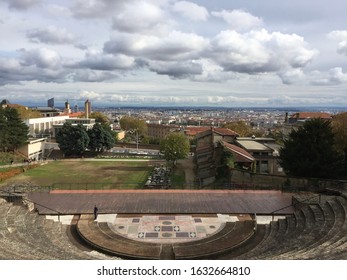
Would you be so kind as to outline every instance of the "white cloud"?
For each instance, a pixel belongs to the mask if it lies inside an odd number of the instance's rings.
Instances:
[[[118,74],[108,71],[103,71],[87,69],[78,69],[73,71],[72,71],[65,77],[67,81],[74,82],[84,82],[91,83],[109,81],[119,78]]]
[[[173,11],[179,13],[184,17],[190,20],[195,21],[206,21],[209,15],[209,14],[208,10],[204,7],[191,2],[185,1],[179,1],[174,3],[173,7]]]
[[[125,4],[122,10],[118,11],[113,18],[113,29],[123,32],[136,33],[153,33],[162,33],[168,30],[170,24],[168,21],[164,11],[160,7],[148,2],[142,1],[138,1],[134,2],[130,2]]]
[[[337,48],[337,51],[339,54],[347,56],[347,31],[343,30],[336,30],[338,31],[333,31],[328,34],[328,38],[340,41]]]
[[[178,61],[185,60],[190,60],[198,58],[200,56],[200,52],[208,45],[208,40],[195,34],[190,34],[177,31],[174,31],[164,37],[159,37],[148,35],[139,35],[119,33],[114,34],[111,40],[105,43],[104,47],[104,51],[108,53],[119,54],[119,53],[144,59],[167,61],[178,60]]]
[[[218,64],[222,66],[225,71],[231,71],[244,73],[277,72],[294,68],[301,68],[306,66],[313,58],[317,54],[316,50],[309,48],[303,38],[294,34],[290,35],[277,32],[271,33],[264,29],[257,30],[242,34],[231,30],[227,31],[223,31],[214,38],[211,43],[211,56]]]
[[[212,12],[212,16],[219,17],[225,20],[229,25],[229,26],[232,30],[241,31],[248,31],[263,26],[263,21],[262,19],[242,10],[234,10],[230,11],[226,10],[222,10],[221,12],[215,12],[217,11]]]
[[[79,93],[79,99],[83,99],[84,101],[84,99],[97,100],[101,100],[103,98],[103,94],[98,93],[93,91],[83,90],[82,89]]]
[[[310,84],[321,86],[334,85],[338,85],[347,82],[347,73],[343,73],[343,71],[341,67],[337,67],[330,69],[327,73],[323,73],[319,71],[315,71],[312,75],[313,79]]]
[[[295,68],[297,69],[292,69],[285,71],[279,72],[278,74],[284,84],[290,85],[293,84],[303,81],[305,77],[305,75],[302,69],[300,68]]]
[[[17,92],[24,92],[41,98],[40,92],[45,92],[68,95],[84,88],[91,99],[110,100],[109,93],[117,89],[115,98],[125,103],[144,102],[151,104],[169,103],[200,104],[294,104],[303,100],[309,102],[313,91],[321,94],[320,101],[327,100],[326,96],[335,95],[328,102],[345,100],[346,76],[346,62],[330,49],[332,44],[339,54],[347,57],[347,31],[344,25],[343,9],[347,4],[340,0],[339,8],[326,10],[323,4],[313,6],[308,3],[298,5],[297,0],[290,4],[278,3],[273,0],[261,4],[250,1],[204,1],[185,0],[80,0],[65,1],[51,0],[0,0],[0,34],[3,39],[0,48],[0,86],[0,94],[8,95],[6,90],[15,88]],[[270,99],[279,92],[279,99]],[[321,34],[329,34],[324,39]],[[320,56],[316,48],[321,50]]]

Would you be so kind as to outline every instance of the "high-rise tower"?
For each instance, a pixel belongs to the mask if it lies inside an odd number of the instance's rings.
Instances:
[[[89,118],[91,113],[91,102],[87,99],[85,102],[85,118]]]
[[[54,98],[52,98],[48,100],[47,103],[48,107],[54,108]]]
[[[68,101],[65,102],[65,107],[64,112],[70,114],[71,112],[70,105]]]

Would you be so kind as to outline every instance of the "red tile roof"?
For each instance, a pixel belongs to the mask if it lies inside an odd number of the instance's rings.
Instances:
[[[299,112],[294,114],[289,118],[296,119],[311,119],[316,118],[327,119],[331,119],[332,115],[328,113],[320,112]]]
[[[221,144],[227,149],[232,152],[235,157],[236,162],[251,162],[255,161],[255,158],[249,153],[245,150],[235,145],[228,143],[224,141],[221,141]]]
[[[211,127],[205,126],[189,126],[185,128],[185,134],[189,136],[194,136],[198,134],[199,133],[204,132],[208,130],[211,130]],[[238,136],[238,133],[235,132],[227,128],[213,127],[212,126],[213,131],[218,134],[224,136]]]
[[[227,128],[223,128],[217,127],[213,129],[215,130],[214,131],[219,134],[225,136],[238,136],[238,133]]]
[[[63,116],[69,116],[71,118],[77,118],[82,116],[83,114],[84,116],[84,112],[75,112],[73,113],[64,113],[60,115]]]
[[[205,131],[210,129],[210,127],[202,126],[188,126],[186,127],[185,128],[185,134],[189,136],[193,136],[197,135],[197,134]]]

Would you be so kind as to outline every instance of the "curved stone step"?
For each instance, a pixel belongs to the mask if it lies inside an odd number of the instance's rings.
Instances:
[[[255,222],[251,220],[235,222],[235,224],[227,222],[225,228],[228,230],[224,231],[221,231],[213,235],[214,236],[210,240],[202,239],[197,242],[194,241],[194,245],[190,243],[174,244],[173,248],[176,259],[189,259],[204,258],[208,258],[224,253],[233,249],[247,241],[254,234]]]
[[[81,217],[77,224],[77,230],[80,236],[87,242],[92,246],[105,253],[129,258],[148,259],[160,259],[160,244],[141,243],[135,242],[133,240],[125,238],[117,234],[110,229],[106,234],[105,228],[100,228],[98,223],[93,220],[93,216],[89,215],[81,215]]]

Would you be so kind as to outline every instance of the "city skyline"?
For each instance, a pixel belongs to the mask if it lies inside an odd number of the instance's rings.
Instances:
[[[320,106],[347,106],[347,27],[344,13],[347,9],[347,3],[341,0],[327,1],[293,1],[286,3],[274,0],[256,1],[210,1],[140,0],[120,1],[102,0],[98,1],[10,0],[0,0],[0,33],[3,39],[0,48],[0,96],[14,103],[30,104],[35,99],[44,103],[53,96],[60,105],[67,99],[73,106],[90,98],[95,106],[193,106],[252,107]]]

